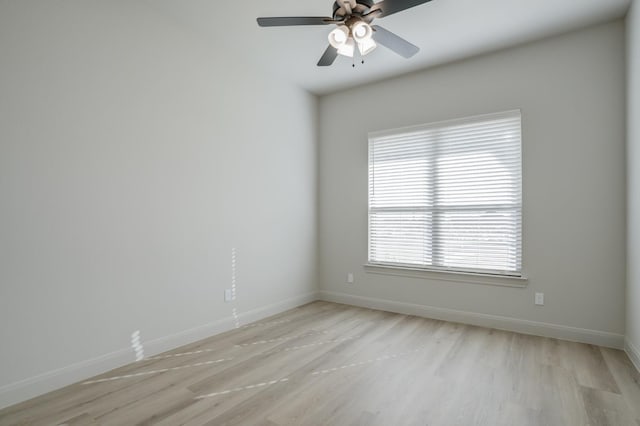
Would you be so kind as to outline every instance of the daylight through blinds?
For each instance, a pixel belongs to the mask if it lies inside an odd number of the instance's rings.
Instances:
[[[521,182],[521,116],[519,110],[451,121],[405,129],[371,134],[369,140],[369,263],[513,275],[519,275],[521,270],[521,229],[522,205]]]

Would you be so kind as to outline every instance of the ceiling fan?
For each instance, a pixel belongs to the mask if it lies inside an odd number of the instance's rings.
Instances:
[[[257,18],[258,25],[262,27],[323,25],[335,24],[337,27],[329,33],[329,45],[317,64],[319,66],[329,66],[333,64],[338,55],[353,57],[357,46],[360,55],[364,56],[372,51],[380,44],[406,58],[412,57],[419,51],[419,47],[414,45],[393,33],[377,25],[371,25],[374,19],[384,17],[426,3],[432,0],[383,0],[376,3],[372,0],[335,0],[332,17],[263,17]]]

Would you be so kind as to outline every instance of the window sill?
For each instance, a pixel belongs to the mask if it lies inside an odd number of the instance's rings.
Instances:
[[[376,264],[367,263],[363,265],[366,272],[369,273],[394,276],[457,282],[497,286],[520,288],[526,287],[528,282],[528,278],[524,277],[472,273],[466,272],[449,271],[421,268],[415,268]]]

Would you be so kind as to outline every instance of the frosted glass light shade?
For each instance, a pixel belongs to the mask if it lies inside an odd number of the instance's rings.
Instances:
[[[328,35],[329,42],[334,48],[338,49],[342,46],[348,41],[349,37],[349,28],[343,25],[336,28],[330,32],[329,37]]]
[[[357,43],[361,43],[372,38],[373,31],[370,25],[365,22],[361,21],[356,23],[352,26],[352,31],[353,37]]]
[[[364,56],[373,51],[377,46],[376,42],[371,38],[358,42],[358,48],[360,52],[361,55]]]
[[[353,57],[354,56],[355,48],[355,43],[353,39],[354,38],[348,38],[348,40],[342,45],[338,47],[337,46],[338,54],[349,57]]]

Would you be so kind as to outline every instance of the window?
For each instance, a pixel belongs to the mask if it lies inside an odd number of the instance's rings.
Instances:
[[[522,211],[521,176],[521,111],[506,112],[438,123],[405,129],[372,133],[369,137],[369,264],[515,276],[521,276],[521,233]]]

